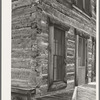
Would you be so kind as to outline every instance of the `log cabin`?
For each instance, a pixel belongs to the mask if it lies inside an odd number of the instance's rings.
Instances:
[[[95,82],[96,80],[96,0],[12,0],[12,43],[11,58],[12,56],[11,65],[11,94],[12,100],[33,100],[37,97],[45,96],[45,95],[58,93],[61,91],[69,91],[73,89],[77,86],[91,82]]]

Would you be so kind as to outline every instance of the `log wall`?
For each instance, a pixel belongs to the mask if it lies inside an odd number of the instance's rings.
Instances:
[[[90,18],[81,13],[74,8],[72,0],[65,0],[68,2],[66,2],[59,0],[13,0],[12,3],[12,56],[11,54],[12,60],[12,75],[11,73],[12,81],[12,86],[19,87],[29,87],[36,88],[36,94],[42,95],[47,94],[48,86],[48,64],[49,58],[48,60],[49,44],[49,39],[48,41],[49,35],[49,19],[54,21],[58,24],[62,25],[63,26],[69,26],[70,28],[68,32],[66,34],[66,45],[67,54],[66,58],[67,64],[66,64],[67,84],[68,82],[67,89],[74,88],[75,67],[75,31],[73,30],[77,29],[91,36],[96,37],[96,24],[94,10],[94,3],[92,3],[93,10],[92,11],[92,15],[94,15]],[[91,38],[89,40],[89,47],[88,49],[90,53],[87,54],[89,54],[89,58],[90,60],[88,60],[89,65],[91,64],[91,54],[92,50],[91,45],[92,45]],[[91,0],[91,1],[95,2],[92,0]]]

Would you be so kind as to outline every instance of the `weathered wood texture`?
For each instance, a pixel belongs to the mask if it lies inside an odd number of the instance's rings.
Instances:
[[[84,85],[76,87],[74,92],[73,95],[72,100],[96,100],[96,86],[94,85],[86,84],[88,85]]]
[[[67,81],[68,83],[69,81],[71,85],[71,82],[74,83],[75,71],[75,39],[74,28],[71,27],[68,32],[66,36],[66,41],[67,39],[66,43],[67,41],[66,51],[67,49],[67,55],[66,59],[67,63],[66,67]],[[73,83],[72,88],[74,85]]]
[[[64,93],[61,92],[57,94],[53,94],[42,97],[36,98],[36,100],[71,100],[72,94],[73,94],[73,90],[68,90],[70,91],[64,91]]]
[[[94,19],[92,18],[88,18],[83,14],[82,14],[74,9],[71,4],[73,2],[69,2],[72,0],[68,0],[68,5],[66,1],[66,3],[64,6],[55,0],[13,0],[12,3],[12,56],[12,85],[17,86],[21,86],[28,87],[26,86],[38,87],[37,92],[37,94],[46,94],[48,89],[48,65],[49,61],[48,57],[49,53],[49,45],[50,47],[49,40],[49,19],[57,24],[61,25],[63,27],[69,26],[70,28],[68,32],[66,32],[66,38],[65,36],[66,44],[66,52],[67,50],[66,59],[67,63],[66,65],[67,83],[68,81],[67,89],[73,88],[74,86],[74,78],[75,72],[74,74],[75,68],[75,38],[74,29],[76,28],[82,31],[91,36],[96,36],[96,26],[95,28],[96,23]],[[91,46],[90,48],[87,49],[91,52],[92,52]],[[91,55],[88,56],[91,58]]]
[[[63,6],[57,2],[55,1],[57,0],[52,0],[46,1],[48,0],[43,0],[42,7],[43,10],[51,17],[57,18],[58,19],[67,25],[69,25],[73,26],[73,27],[78,29],[86,33],[91,35],[96,36],[95,33],[96,28],[96,24],[95,21],[92,21],[92,18],[89,19],[85,16],[81,14],[77,11],[76,11],[73,9],[71,9],[67,7]],[[54,16],[51,16],[52,15]]]
[[[11,53],[12,61],[12,72],[11,76],[12,80],[12,86],[25,87],[31,86],[35,87],[36,85],[36,80],[37,72],[35,72],[36,66],[37,65],[36,61],[37,53],[37,46],[36,35],[38,31],[36,25],[37,27],[36,23],[37,21],[35,20],[37,15],[35,3],[32,4],[32,2],[28,0],[23,1],[23,0],[12,1],[12,55]]]
[[[92,38],[90,38],[89,40],[88,38],[88,42],[87,46],[88,44],[88,48],[87,52],[88,56],[87,55],[88,59],[88,67],[87,65],[88,70],[87,75],[88,73],[88,82],[91,82],[92,81],[92,77],[93,71],[92,71],[94,59],[93,61],[93,49],[92,44],[93,46]]]

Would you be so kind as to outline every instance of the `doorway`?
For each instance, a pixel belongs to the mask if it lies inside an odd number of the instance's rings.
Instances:
[[[78,85],[80,85],[85,84],[86,80],[85,78],[87,77],[85,77],[86,73],[86,39],[79,36],[79,40],[78,53],[78,67],[77,65],[78,69]]]
[[[48,79],[49,83],[48,82],[49,86],[49,90],[53,89],[52,90],[55,88],[55,90],[57,90],[63,88],[67,86],[67,81],[65,81],[66,72],[65,67],[66,66],[65,59],[65,53],[66,55],[65,50],[66,52],[65,48],[66,50],[65,45],[65,30],[60,27],[56,26],[52,26],[50,27],[49,42],[50,43],[49,46],[50,46],[49,49],[49,75]]]
[[[87,38],[83,36],[80,36],[78,33],[76,36],[76,50],[75,48],[76,52],[75,55],[76,53],[75,62],[76,63],[75,70],[75,74],[76,72],[75,77],[75,85],[78,86],[76,85],[81,85],[87,83]]]

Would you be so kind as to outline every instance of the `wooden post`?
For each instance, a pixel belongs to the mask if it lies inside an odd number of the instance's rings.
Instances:
[[[72,100],[77,100],[78,96],[78,87],[75,87],[72,98]]]
[[[78,52],[79,40],[79,35],[76,34],[76,42],[75,46],[76,44],[75,49],[75,86],[78,86]]]
[[[86,79],[85,83],[88,83],[88,75],[87,77],[88,71],[88,44],[87,46],[88,42],[86,38],[86,73],[85,78],[86,76],[85,81]]]
[[[54,26],[50,26],[49,31],[50,32],[49,35],[49,65],[48,74],[49,78],[48,76],[49,84],[48,82],[49,85],[49,89],[50,87],[50,86],[53,82],[53,50],[54,52],[53,48],[54,34]]]

